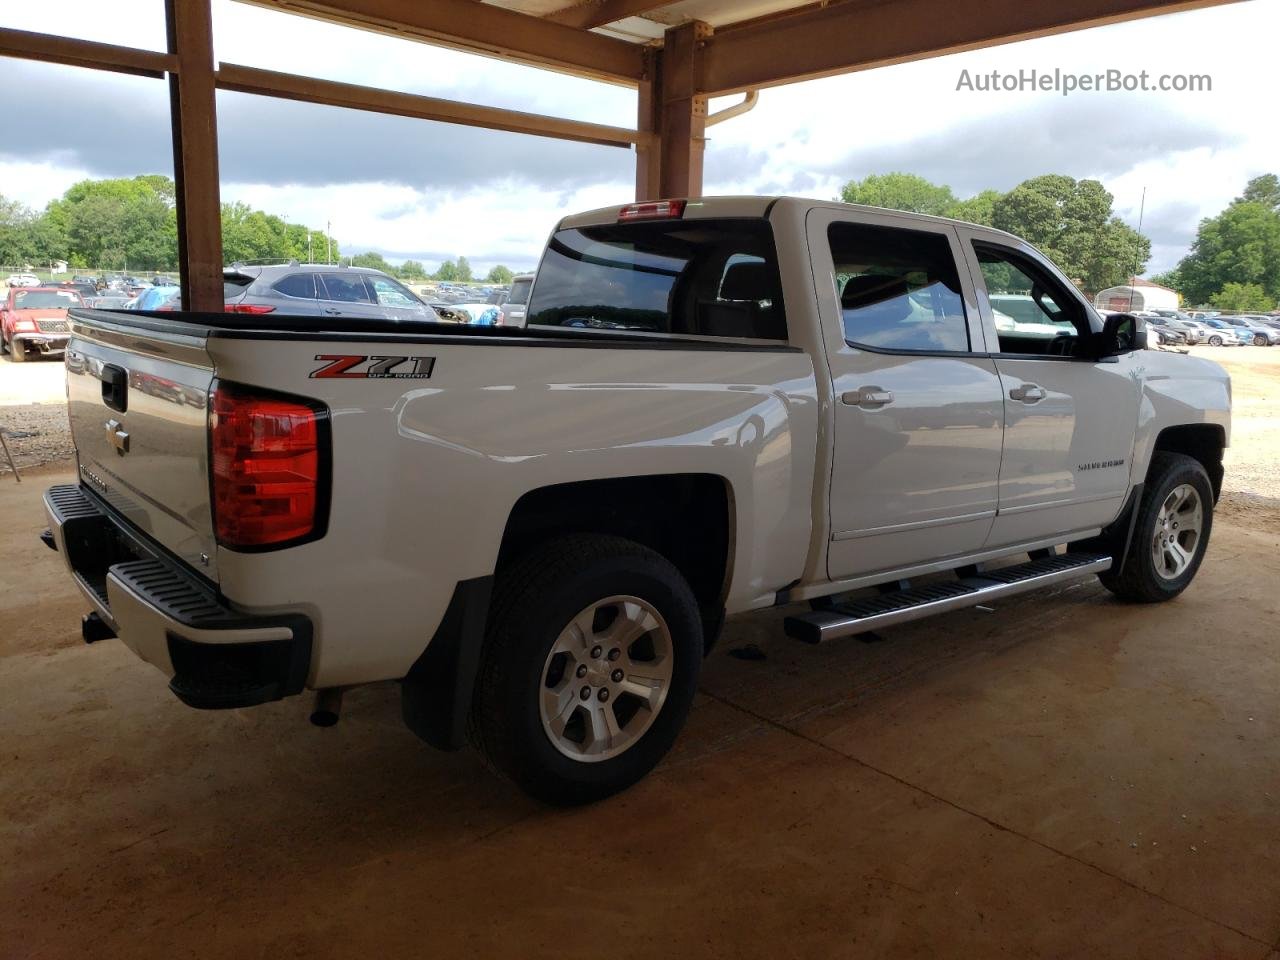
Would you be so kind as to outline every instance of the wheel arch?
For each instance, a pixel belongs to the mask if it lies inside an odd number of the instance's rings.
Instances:
[[[1216,504],[1221,495],[1224,474],[1223,459],[1226,443],[1225,429],[1220,425],[1208,423],[1167,426],[1159,432],[1152,447],[1152,453],[1163,452],[1183,454],[1200,462],[1209,476]],[[1150,471],[1150,460],[1146,468]]]
[[[707,650],[714,643],[722,622],[732,573],[735,536],[735,501],[731,482],[721,475],[704,473],[676,473],[605,478],[556,484],[527,491],[514,504],[505,524],[497,564],[497,574],[539,543],[566,533],[593,533],[620,536],[648,547],[669,560],[688,581],[701,610]]]

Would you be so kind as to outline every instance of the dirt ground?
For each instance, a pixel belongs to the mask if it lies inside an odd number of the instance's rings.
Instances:
[[[86,647],[76,629],[81,611],[58,557],[36,543],[41,490],[72,477],[63,464],[0,483],[0,958],[495,957],[1172,957],[1280,960],[1280,542],[1273,409],[1280,349],[1229,352],[1236,384],[1236,441],[1227,470],[1230,485],[1200,577],[1177,602],[1148,608],[1119,604],[1094,581],[897,628],[881,642],[803,646],[782,636],[783,609],[732,624],[704,670],[700,696],[675,752],[650,778],[615,799],[578,811],[545,810],[487,772],[473,753],[436,754],[402,728],[395,685],[375,685],[349,693],[342,723],[326,731],[308,726],[302,698],[242,711],[203,713],[180,706],[157,673],[114,640]],[[752,645],[764,659],[735,654]]]

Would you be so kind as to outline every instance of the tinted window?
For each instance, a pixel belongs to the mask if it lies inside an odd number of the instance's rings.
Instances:
[[[372,302],[362,276],[357,274],[326,273],[318,276],[320,286],[323,299],[342,302],[365,303]]]
[[[786,339],[786,328],[772,230],[765,220],[670,220],[605,225],[558,231],[552,238],[540,266],[529,306],[529,324],[747,338]],[[514,284],[511,302],[518,302]]]
[[[964,306],[956,267],[947,237],[942,234],[861,224],[833,223],[828,232],[846,339],[850,345],[893,351],[935,351],[964,352],[970,350]]]
[[[512,282],[510,293],[505,302],[516,304],[527,304],[530,290],[532,285],[532,280],[527,278],[525,279],[517,279]]]
[[[1039,265],[1012,250],[993,245],[974,244],[993,314],[1001,353],[1073,356],[1081,334],[1088,331],[1087,321],[1075,300]]]
[[[396,307],[412,307],[419,306],[420,302],[409,290],[390,278],[377,276],[367,276],[366,280],[373,290],[377,300],[380,305]]]
[[[273,290],[281,295],[301,299],[316,299],[315,273],[296,273],[285,277],[274,284]]]

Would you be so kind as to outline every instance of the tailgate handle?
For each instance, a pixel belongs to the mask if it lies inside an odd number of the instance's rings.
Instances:
[[[128,376],[126,371],[121,367],[111,364],[104,364],[100,375],[102,383],[102,399],[105,405],[118,412],[125,412],[127,407],[127,392]]]

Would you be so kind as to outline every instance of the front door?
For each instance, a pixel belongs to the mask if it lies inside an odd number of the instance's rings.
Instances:
[[[885,214],[850,215],[846,210],[818,208],[809,214],[808,232],[835,400],[828,574],[833,579],[851,578],[978,551],[986,540],[995,513],[1004,415],[1000,380],[993,361],[988,357],[973,292],[957,269],[958,238],[953,227]]]
[[[1029,246],[998,244],[975,232],[960,228],[987,328],[987,339],[999,345],[993,352],[1006,401],[1004,448],[999,484],[999,509],[988,544],[992,548],[1073,533],[1106,525],[1119,513],[1129,489],[1131,459],[1139,409],[1139,379],[1134,368],[1142,359],[1137,353],[1092,361],[1081,348],[1085,336],[1101,327],[1099,319],[1058,273]]]

